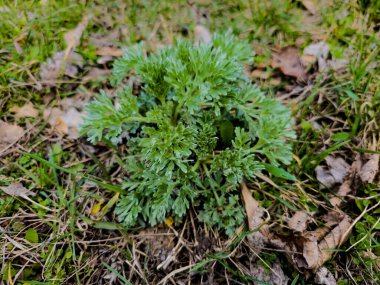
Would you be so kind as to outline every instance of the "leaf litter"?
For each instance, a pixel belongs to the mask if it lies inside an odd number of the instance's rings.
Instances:
[[[78,73],[79,68],[83,68],[84,60],[82,56],[74,51],[76,47],[80,44],[80,40],[83,33],[88,24],[89,16],[84,15],[81,21],[76,28],[65,33],[64,38],[66,45],[66,50],[58,52],[41,65],[40,76],[44,84],[52,86],[56,85],[58,79],[63,75],[65,75],[74,78]]]
[[[15,124],[10,124],[0,120],[0,151],[4,149],[10,145],[16,142],[22,137],[24,133],[24,129],[21,127]]]
[[[272,59],[270,63],[273,68],[279,68],[281,72],[285,75],[296,78],[297,80],[304,81],[307,79],[306,71],[301,61],[298,48],[291,46],[280,49],[280,51],[273,53]]]

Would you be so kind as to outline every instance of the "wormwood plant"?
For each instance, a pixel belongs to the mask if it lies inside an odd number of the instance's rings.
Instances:
[[[100,141],[114,145],[125,143],[128,147],[128,153],[123,162],[129,174],[125,179],[124,187],[129,192],[119,200],[115,211],[120,222],[129,227],[148,224],[155,225],[169,216],[179,221],[192,205],[199,210],[199,219],[210,225],[215,225],[231,234],[244,220],[244,211],[239,198],[239,184],[243,179],[252,180],[258,172],[263,171],[265,162],[275,166],[289,163],[291,159],[291,147],[287,140],[296,136],[290,129],[292,122],[290,111],[276,100],[268,98],[243,75],[243,63],[250,63],[254,57],[247,42],[240,42],[230,35],[215,35],[212,44],[192,45],[189,41],[178,40],[173,47],[167,47],[146,57],[141,45],[130,49],[114,64],[112,84],[122,87],[113,100],[103,91],[86,108],[88,114],[82,126],[82,133],[87,135],[92,144]],[[121,82],[128,76],[138,77],[143,89],[137,96],[133,95],[131,87]]]

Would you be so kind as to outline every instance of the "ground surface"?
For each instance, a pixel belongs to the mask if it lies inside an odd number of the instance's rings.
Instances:
[[[378,1],[279,1],[100,1],[10,1],[0,2],[0,284],[313,284],[380,284],[380,199],[378,170],[380,149],[379,18],[380,6]],[[286,179],[263,173],[255,182],[242,190],[242,199],[250,190],[260,205],[254,209],[247,207],[248,221],[260,210],[268,214],[264,227],[257,229],[244,225],[236,236],[229,238],[215,228],[211,229],[198,222],[196,211],[191,210],[182,224],[173,224],[169,217],[166,223],[155,228],[125,229],[118,224],[113,214],[113,207],[121,195],[116,191],[128,172],[117,164],[126,152],[126,148],[110,149],[102,145],[93,146],[77,134],[84,106],[101,89],[111,90],[107,79],[114,59],[121,56],[122,49],[141,41],[153,52],[162,46],[171,44],[176,37],[186,37],[196,41],[208,41],[212,32],[228,30],[249,42],[256,53],[255,63],[247,68],[247,75],[270,96],[278,98],[291,107],[294,113],[298,138],[294,142],[294,162],[282,174]]]

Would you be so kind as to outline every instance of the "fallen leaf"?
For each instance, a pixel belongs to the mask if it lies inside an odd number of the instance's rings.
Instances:
[[[298,80],[304,81],[306,78],[306,73],[299,56],[299,50],[294,47],[285,47],[278,53],[274,53],[271,62],[271,66],[274,68],[279,68],[283,74],[289,76],[294,77]]]
[[[38,111],[36,110],[31,102],[29,102],[21,107],[17,106],[12,106],[14,107],[10,108],[10,111],[15,113],[15,117],[16,119],[24,117],[34,117],[34,118],[38,116]]]
[[[325,166],[319,166],[315,168],[317,179],[322,185],[329,188],[337,184],[342,183],[344,179],[348,174],[350,170],[350,165],[341,158],[335,158],[331,156],[327,156],[325,159],[327,165],[327,169]]]
[[[266,210],[258,205],[260,204],[254,199],[245,182],[243,181],[241,185],[241,190],[243,201],[247,216],[248,220],[248,225],[250,230],[256,230],[252,234],[247,237],[250,242],[255,249],[257,253],[261,251],[268,239],[262,232],[260,228],[264,225],[264,221],[263,217]]]
[[[98,79],[107,77],[111,74],[110,70],[106,69],[102,69],[98,68],[94,67],[96,68],[93,68],[83,77],[82,82],[84,83],[95,80],[99,80]]]
[[[288,221],[288,225],[290,229],[297,232],[301,232],[305,231],[307,227],[307,223],[309,219],[309,215],[304,211],[297,211]]]
[[[316,269],[320,267],[327,261],[328,261],[334,252],[333,249],[337,249],[345,241],[348,236],[348,231],[351,225],[351,220],[349,216],[345,215],[340,223],[336,226],[318,243],[319,253],[319,258],[317,263],[309,269]]]
[[[97,54],[95,55],[103,56],[107,56],[118,57],[122,56],[124,52],[123,51],[122,49],[111,47],[105,47],[101,49],[100,49],[95,52]]]
[[[318,68],[320,72],[328,70],[327,59],[330,50],[328,44],[325,42],[321,41],[321,42],[311,44],[304,49],[303,54],[305,56],[311,56],[315,57],[318,62]]]
[[[73,50],[79,45],[81,37],[88,24],[89,20],[89,16],[88,15],[84,15],[81,21],[77,26],[76,28],[65,33],[64,38],[65,41],[67,46],[66,51],[69,50]]]
[[[281,265],[279,261],[275,261],[272,265],[269,272],[267,268],[266,268],[259,264],[255,263],[250,266],[250,271],[248,274],[254,279],[260,281],[253,281],[253,284],[257,285],[262,284],[270,284],[283,285],[287,285],[290,279],[284,273],[281,267]]]
[[[55,130],[59,133],[68,135],[68,138],[73,139],[79,138],[79,125],[83,122],[83,118],[84,114],[80,113],[76,108],[70,107],[66,110],[62,110],[56,107],[50,109],[46,109],[44,112],[44,117]]]
[[[0,189],[10,196],[19,197],[23,197],[33,196],[37,195],[33,192],[27,189],[20,183],[15,183],[8,186],[1,186]]]
[[[52,58],[49,58],[46,62],[41,65],[40,76],[43,81],[43,84],[52,85],[54,86],[59,77],[63,74],[71,77],[75,77],[78,72],[78,68],[83,68],[83,58],[79,53],[71,52],[67,59],[65,64],[63,70],[62,69],[64,60],[64,52],[57,52]]]
[[[307,10],[313,15],[315,15],[317,12],[317,8],[315,3],[313,2],[315,1],[309,0],[302,0],[300,1]]]
[[[13,124],[9,124],[0,120],[0,150],[9,145],[16,142],[17,141],[21,138],[24,132],[23,128],[17,125]]]
[[[336,59],[338,58],[332,57],[332,59],[328,61],[328,64],[331,69],[335,71],[339,71],[346,68],[349,63],[350,62],[348,58]]]
[[[337,207],[339,207],[342,202],[344,197],[348,195],[351,191],[351,181],[349,180],[347,180],[342,183],[342,184],[339,188],[339,189],[335,197],[330,198],[330,200],[329,200],[332,206]]]
[[[197,25],[194,30],[195,40],[197,42],[207,43],[211,43],[212,41],[212,36],[209,30],[205,27],[201,25]]]
[[[269,72],[261,70],[262,69],[256,69],[251,72],[250,76],[254,78],[259,78],[264,80],[269,78],[270,76]]]
[[[316,272],[315,277],[315,281],[317,284],[328,285],[336,285],[337,283],[332,273],[325,267],[320,267]]]
[[[358,174],[362,182],[367,182],[372,183],[379,170],[379,163],[380,155],[378,154],[371,154],[368,161],[363,165]]]
[[[351,167],[350,166],[346,161],[339,157],[340,158],[335,158],[331,156],[327,156],[325,159],[330,171],[334,178],[337,184],[338,183],[342,183],[344,178],[348,175],[349,172]]]

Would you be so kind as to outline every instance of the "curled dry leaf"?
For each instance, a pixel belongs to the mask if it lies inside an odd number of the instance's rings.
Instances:
[[[37,195],[33,192],[27,189],[20,183],[15,183],[8,186],[4,186],[0,187],[0,189],[10,196],[19,197],[24,197],[33,196]]]
[[[335,158],[331,156],[326,156],[325,160],[328,167],[320,166],[316,167],[317,180],[322,183],[322,187],[324,186],[329,188],[337,184],[342,183],[344,179],[348,174],[350,170],[350,165],[341,158]]]
[[[17,141],[21,138],[24,132],[23,128],[17,125],[13,124],[9,124],[0,120],[0,150]]]
[[[369,160],[363,165],[358,174],[362,182],[367,182],[372,183],[375,177],[379,170],[379,163],[380,155],[378,154],[372,154],[369,156]]]
[[[241,191],[244,205],[248,219],[248,225],[250,230],[256,230],[252,234],[248,236],[248,239],[257,252],[256,253],[260,252],[264,245],[268,239],[264,233],[265,231],[261,227],[265,224],[264,217],[265,209],[259,206],[259,202],[254,199],[245,182],[243,181],[241,185]]]
[[[209,30],[205,27],[201,25],[197,25],[194,30],[195,40],[198,42],[207,43],[211,43],[212,41],[212,36]]]
[[[301,62],[299,55],[299,50],[295,47],[284,47],[279,53],[274,53],[271,62],[271,66],[274,68],[279,68],[284,75],[290,76],[302,81],[306,80],[306,72],[304,67]]]
[[[348,231],[350,230],[351,220],[349,216],[345,215],[338,225],[333,228],[327,235],[318,242],[319,232],[312,232],[308,233],[307,240],[304,245],[303,252],[303,256],[305,259],[309,269],[317,269],[321,267],[325,262],[329,260],[333,253],[332,250],[337,248],[344,242],[348,235]]]
[[[302,232],[306,230],[308,221],[309,219],[309,215],[304,211],[298,211],[288,220],[288,224],[289,228],[296,232]]]
[[[336,285],[337,283],[332,273],[325,267],[320,267],[316,272],[315,277],[315,281],[317,284],[326,285]]]
[[[38,116],[38,111],[36,110],[31,102],[29,102],[21,107],[17,106],[12,106],[14,107],[10,108],[10,111],[15,113],[15,117],[16,119],[24,117],[34,117],[34,118]]]

